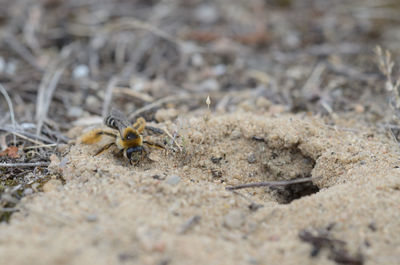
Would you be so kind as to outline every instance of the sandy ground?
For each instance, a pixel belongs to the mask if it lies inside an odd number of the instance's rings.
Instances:
[[[127,166],[125,160],[110,151],[95,157],[91,155],[100,147],[77,144],[64,148],[65,157],[54,158],[51,167],[54,178],[43,187],[45,192],[26,196],[19,205],[20,211],[14,214],[9,224],[0,223],[0,264],[54,264],[398,264],[400,257],[400,188],[400,172],[397,149],[391,141],[367,130],[351,131],[330,127],[315,118],[287,115],[277,116],[236,113],[228,115],[212,115],[180,120],[180,124],[169,122],[165,124],[170,132],[178,132],[177,142],[181,145],[182,151],[171,143],[169,152],[154,150],[138,167]],[[228,192],[224,187],[250,182],[293,179],[314,176],[313,185],[299,185],[285,189],[255,188]]]

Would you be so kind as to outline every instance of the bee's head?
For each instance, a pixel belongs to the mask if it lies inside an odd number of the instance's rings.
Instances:
[[[125,149],[124,151],[124,155],[131,163],[134,162],[136,162],[135,163],[139,161],[142,155],[143,147],[144,146],[136,146],[134,147],[130,147]]]
[[[131,140],[139,138],[139,136],[138,132],[134,129],[130,127],[126,128],[123,132],[123,139],[126,140]]]

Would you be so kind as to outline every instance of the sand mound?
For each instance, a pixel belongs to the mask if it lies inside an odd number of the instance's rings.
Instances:
[[[126,161],[110,151],[95,157],[91,156],[100,146],[72,145],[65,157],[54,160],[51,166],[54,176],[65,180],[65,185],[55,179],[46,184],[44,192],[25,197],[20,205],[21,211],[13,216],[11,222],[0,226],[0,264],[7,264],[53,264],[279,264],[396,264],[400,258],[400,207],[400,170],[398,166],[398,156],[389,144],[370,133],[336,130],[316,120],[297,116],[272,117],[240,113],[188,119],[180,122],[179,126],[173,123],[165,124],[170,132],[177,132],[182,152],[171,142],[169,152],[153,150],[149,158],[136,167],[126,165]],[[260,188],[241,190],[235,192],[227,191],[224,187],[250,182],[294,179],[302,177],[314,177],[313,183],[299,184],[278,188]]]

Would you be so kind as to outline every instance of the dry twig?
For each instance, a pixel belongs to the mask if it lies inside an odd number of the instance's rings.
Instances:
[[[0,84],[0,92],[2,93],[6,100],[8,105],[11,117],[11,120],[13,125],[14,131],[16,128],[16,124],[14,112],[13,105],[11,100],[6,90],[3,86],[4,85]],[[14,134],[13,137],[14,145],[16,145],[16,137]]]
[[[37,162],[35,163],[0,163],[0,169],[1,167],[6,168],[23,167],[32,167],[43,166],[47,166],[51,163],[47,162]]]
[[[308,178],[303,178],[291,180],[283,181],[272,181],[264,182],[248,183],[235,186],[230,186],[226,187],[226,190],[234,190],[246,188],[263,187],[268,186],[266,187],[279,186],[284,186],[293,184],[310,182],[314,179],[317,179],[312,177],[306,177]]]

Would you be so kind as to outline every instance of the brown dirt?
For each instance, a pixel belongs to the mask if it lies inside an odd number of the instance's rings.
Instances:
[[[45,184],[45,192],[25,197],[20,204],[21,211],[14,214],[10,224],[2,224],[0,228],[0,264],[26,264],[27,259],[32,264],[294,264],[331,264],[335,262],[345,264],[395,264],[399,261],[400,205],[400,170],[398,166],[398,150],[383,137],[365,129],[354,133],[327,126],[319,119],[292,115],[262,115],[239,112],[233,114],[217,115],[204,114],[198,118],[181,118],[179,128],[172,122],[166,122],[168,130],[180,134],[176,141],[182,145],[182,152],[152,150],[150,157],[155,161],[145,160],[138,166],[126,166],[126,161],[109,151],[95,157],[91,155],[99,146],[72,145],[62,160],[52,157],[51,173],[65,178],[65,185],[56,179]],[[234,192],[225,190],[226,186],[249,182],[290,179],[308,176],[316,177],[313,195],[304,196],[310,188],[304,185],[285,189],[253,188]],[[344,241],[339,251],[325,246],[319,251],[309,243],[301,240],[299,236],[304,230],[327,239]]]

